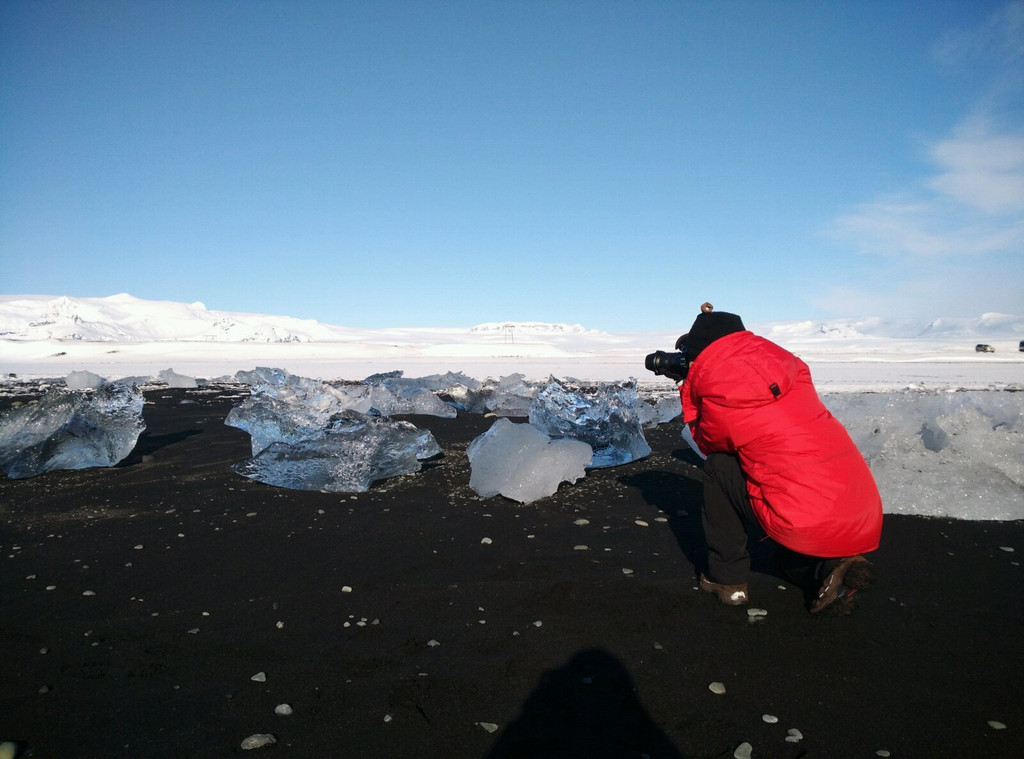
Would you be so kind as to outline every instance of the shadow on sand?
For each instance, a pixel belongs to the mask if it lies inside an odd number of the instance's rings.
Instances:
[[[618,480],[624,485],[639,489],[645,502],[666,517],[681,551],[689,562],[699,572],[705,570],[707,563],[707,554],[701,521],[701,512],[703,504],[702,486],[699,468],[690,477],[678,472],[652,469],[635,474],[624,476]]]
[[[644,755],[654,759],[686,759],[652,721],[641,703],[628,670],[616,657],[599,648],[578,652],[562,666],[543,674],[538,684],[525,701],[517,718],[503,731],[484,759],[635,759]]]
[[[142,462],[144,457],[148,456],[165,447],[173,445],[203,432],[201,429],[192,429],[159,435],[152,435],[144,431],[139,437],[134,448],[128,456],[116,465],[120,467],[135,465]]]
[[[707,571],[707,551],[701,516],[703,507],[702,461],[695,453],[686,449],[673,451],[672,457],[681,463],[678,471],[650,470],[620,478],[622,484],[640,489],[644,501],[667,517],[677,542],[685,557],[695,567],[695,575]],[[779,559],[777,546],[766,535],[759,524],[747,522],[748,544],[752,571],[783,578],[778,565]]]

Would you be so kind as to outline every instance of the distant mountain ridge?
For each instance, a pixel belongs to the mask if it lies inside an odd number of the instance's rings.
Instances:
[[[823,337],[845,339],[870,338],[917,339],[945,338],[950,339],[972,339],[1024,337],[1024,317],[997,313],[986,313],[978,317],[938,318],[928,321],[918,319],[869,317],[858,319],[838,319],[826,321],[807,321],[765,324],[754,328],[757,332],[771,338],[790,339]]]
[[[371,331],[325,324],[318,321],[284,316],[210,310],[201,302],[188,303],[144,300],[125,293],[106,297],[81,297],[34,295],[0,295],[0,339],[31,340],[77,340],[89,342],[135,342],[190,341],[244,343],[335,342],[360,339]],[[467,329],[447,331],[511,339],[520,336],[554,337],[585,334],[594,335],[605,334],[579,325],[536,322],[488,322]]]
[[[521,332],[537,334],[583,334],[600,332],[596,330],[590,330],[578,324],[574,324],[534,322],[488,322],[471,327],[469,331],[475,333],[496,333]]]
[[[308,342],[344,339],[343,330],[313,320],[209,310],[200,302],[190,304],[168,301],[143,300],[127,294],[95,298],[74,298],[66,296],[0,296],[0,338],[24,340],[62,340],[148,342],[165,340],[231,342]]]
[[[348,342],[363,339],[372,331],[325,324],[315,320],[281,316],[209,310],[203,303],[143,300],[125,293],[104,297],[87,298],[41,295],[0,295],[0,340],[34,341],[45,340],[100,342],[139,342],[184,341],[240,343]],[[939,318],[929,321],[872,317],[842,320],[789,322],[747,326],[772,340],[812,340],[816,338],[931,338],[984,339],[1024,337],[1024,316],[989,313],[969,318]],[[541,340],[574,337],[612,337],[607,333],[574,324],[501,321],[484,323],[464,329],[443,330],[453,337],[460,334],[488,339],[513,339],[518,336]]]

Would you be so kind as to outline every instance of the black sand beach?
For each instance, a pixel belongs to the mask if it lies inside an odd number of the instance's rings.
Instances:
[[[493,422],[478,416],[409,418],[434,433],[445,454],[416,475],[391,480],[357,496],[279,490],[242,479],[229,466],[249,456],[249,435],[222,424],[239,391],[227,388],[214,391],[148,391],[147,429],[130,458],[115,468],[51,473],[28,480],[0,480],[0,740],[19,741],[22,756],[40,759],[255,756],[444,758],[731,757],[743,741],[752,745],[752,757],[1024,757],[1024,582],[1024,524],[887,516],[882,546],[875,556],[882,580],[850,618],[809,616],[803,596],[759,565],[751,586],[751,606],[768,610],[757,622],[694,588],[700,559],[700,464],[681,442],[677,423],[647,433],[654,455],[632,465],[596,471],[546,500],[523,506],[501,498],[480,500],[470,488],[465,446]],[[240,744],[252,734],[273,734],[277,743],[248,752]],[[292,706],[291,716],[274,714],[280,703]],[[707,687],[717,680],[727,689],[719,696]]]

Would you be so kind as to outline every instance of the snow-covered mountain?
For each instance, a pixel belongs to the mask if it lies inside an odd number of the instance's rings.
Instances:
[[[398,369],[414,377],[456,371],[480,378],[518,373],[533,379],[557,376],[594,380],[620,380],[632,377],[660,386],[672,387],[668,381],[645,371],[645,356],[655,350],[671,350],[679,333],[675,329],[612,333],[573,324],[530,322],[486,322],[473,327],[360,329],[280,316],[209,310],[203,304],[142,300],[125,294],[99,298],[0,295],[0,374],[8,377],[50,378],[85,369],[105,377],[153,376],[169,367],[193,377],[222,377],[259,366],[281,367],[302,376],[349,380]],[[889,318],[874,318],[758,324],[746,326],[797,354],[811,366],[817,387],[832,391],[876,391],[896,387],[945,387],[957,389],[1024,388],[1024,353],[1017,348],[1024,335],[1024,317],[988,313],[976,318],[914,321]],[[978,342],[992,345],[994,352],[975,352]]]
[[[283,317],[209,310],[201,302],[189,303],[144,300],[125,294],[99,298],[75,298],[64,296],[0,296],[0,338],[24,340],[63,340],[145,342],[172,340],[182,341],[253,342],[275,343],[345,340],[344,330],[315,321]]]
[[[959,318],[938,318],[930,321],[901,318],[868,317],[857,319],[840,319],[824,321],[804,321],[761,325],[756,331],[773,339],[800,338],[857,339],[866,338],[886,338],[906,340],[919,339],[976,339],[983,341],[988,338],[1012,338],[1019,335],[1024,339],[1024,317],[997,313],[987,313],[977,317]]]
[[[186,341],[243,343],[345,342],[366,338],[366,331],[284,316],[208,310],[202,302],[188,303],[142,300],[126,293],[107,297],[89,298],[37,295],[0,296],[0,339],[27,340],[61,340],[139,342]],[[527,337],[541,339],[585,335],[594,337],[606,334],[596,330],[589,330],[580,325],[534,322],[488,322],[462,330],[442,330],[447,333],[462,332],[475,337],[487,337],[510,341]],[[405,330],[380,330],[381,334],[405,333]]]
[[[517,333],[522,334],[545,335],[564,335],[599,334],[599,330],[589,330],[578,324],[569,325],[561,323],[527,322],[486,322],[470,328],[470,333],[485,334],[489,333],[513,336]]]
[[[606,345],[616,343],[615,336],[577,324],[530,322],[488,322],[463,329],[427,330],[361,330],[284,316],[209,310],[204,304],[143,300],[124,293],[107,297],[86,298],[40,295],[0,295],[0,339],[23,341],[44,340],[102,342],[159,342],[163,341],[257,343],[348,342],[366,340],[371,333],[379,337],[408,336],[417,332],[444,333],[446,342],[457,342],[461,334],[466,340],[543,341],[561,343],[569,338]],[[760,334],[783,343],[822,340],[854,341],[873,338],[912,339],[943,339],[985,342],[992,339],[1024,338],[1024,316],[991,313],[972,318],[938,318],[931,321],[870,317],[857,319],[776,323],[749,326]]]

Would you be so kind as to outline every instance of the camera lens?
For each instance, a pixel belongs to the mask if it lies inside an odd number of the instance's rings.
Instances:
[[[670,353],[662,351],[657,351],[646,356],[645,361],[646,369],[660,376],[668,375],[674,378],[684,379],[688,371],[688,363],[685,351],[674,353]]]

